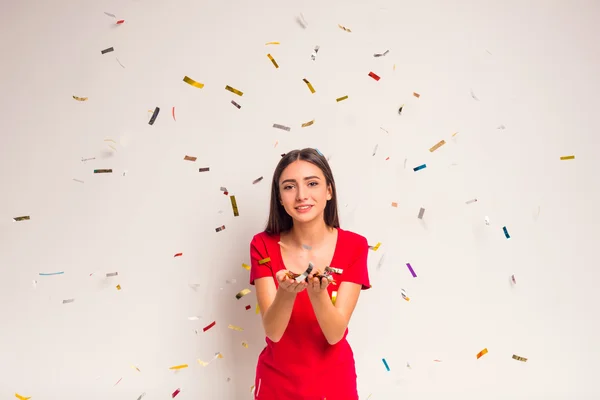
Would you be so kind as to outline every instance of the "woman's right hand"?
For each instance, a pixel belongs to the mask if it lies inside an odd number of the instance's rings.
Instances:
[[[281,270],[276,273],[276,278],[279,284],[279,290],[283,290],[290,293],[298,293],[307,288],[308,287],[308,283],[304,281],[298,282],[294,279],[287,276],[288,270]]]

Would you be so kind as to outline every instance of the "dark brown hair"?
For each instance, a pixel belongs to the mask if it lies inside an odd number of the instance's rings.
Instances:
[[[324,212],[324,220],[327,226],[335,228],[339,228],[339,220],[337,206],[337,196],[335,183],[332,172],[327,160],[318,150],[311,148],[304,148],[304,149],[291,151],[284,155],[278,164],[274,172],[272,181],[269,217],[265,231],[270,234],[279,234],[292,228],[293,224],[293,220],[280,202],[279,180],[285,168],[292,163],[298,160],[302,160],[310,163],[318,167],[322,172],[326,180],[326,184],[331,186],[332,192],[332,197],[327,203]]]

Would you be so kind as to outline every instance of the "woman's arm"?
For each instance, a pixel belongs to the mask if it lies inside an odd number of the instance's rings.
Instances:
[[[334,306],[328,292],[324,290],[316,293],[309,290],[308,294],[312,304],[317,320],[326,339],[331,346],[338,343],[343,337],[358,300],[362,285],[349,282],[341,282]]]
[[[255,280],[257,299],[261,313],[264,330],[267,337],[274,342],[278,342],[284,334],[289,322],[296,297],[296,293],[291,293],[285,290],[277,290],[272,277],[263,277]]]

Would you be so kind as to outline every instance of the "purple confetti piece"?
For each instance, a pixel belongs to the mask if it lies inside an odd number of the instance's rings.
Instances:
[[[417,276],[412,267],[410,263],[406,263],[407,266],[413,277],[416,278]]]

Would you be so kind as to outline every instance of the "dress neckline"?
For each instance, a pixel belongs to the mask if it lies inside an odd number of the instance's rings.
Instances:
[[[341,235],[343,230],[340,228],[333,228],[337,230],[337,233],[336,242],[333,255],[331,260],[328,266],[332,267],[335,265],[334,261],[336,260],[339,248],[340,238]],[[277,239],[278,253],[281,264],[284,267],[282,268],[287,270],[287,268],[284,262],[281,250],[281,245],[280,247],[279,243],[281,240],[281,234],[277,234]],[[301,273],[304,271],[300,272]]]

